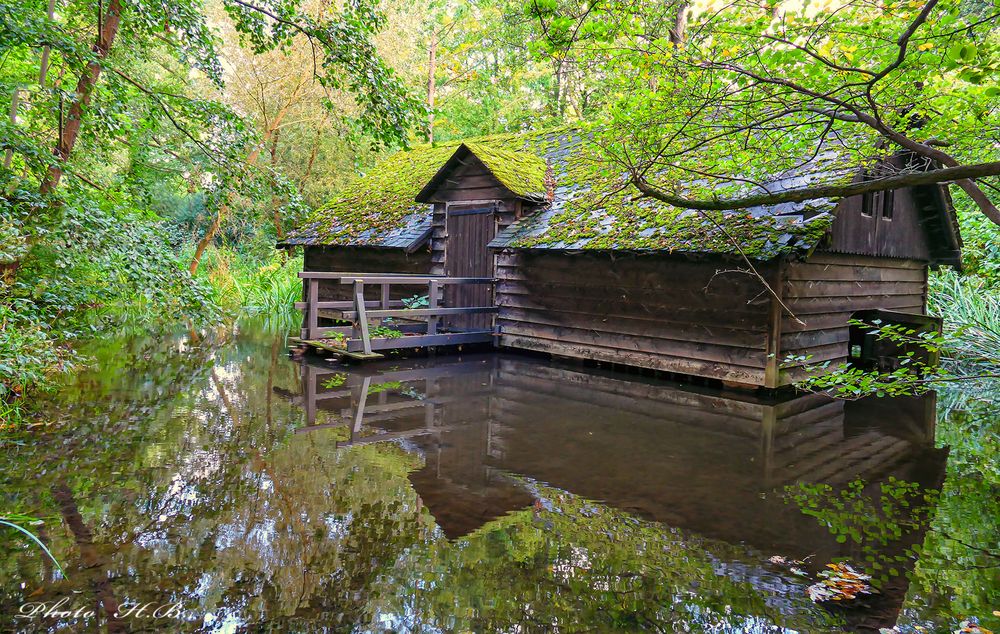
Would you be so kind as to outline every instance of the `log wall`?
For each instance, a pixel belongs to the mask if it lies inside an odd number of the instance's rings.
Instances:
[[[770,298],[756,279],[721,260],[694,261],[678,257],[502,251],[497,255],[496,294],[501,345],[571,357],[623,364],[764,387],[768,360],[768,334],[772,326]],[[776,264],[762,265],[762,273],[769,275]]]
[[[361,247],[305,246],[303,271],[378,273],[382,272],[428,274],[431,268],[431,253],[425,248],[410,254],[401,249]],[[320,282],[319,300],[324,301],[348,300],[353,298],[353,286],[325,280]],[[414,295],[414,288],[421,289],[426,293],[426,286],[410,288],[393,285],[390,291],[392,299],[400,299]],[[366,299],[377,300],[380,296],[380,288],[373,286],[365,288]]]
[[[778,383],[787,385],[806,376],[803,365],[829,362],[834,366],[848,359],[849,322],[856,310],[885,309],[907,313],[926,314],[927,264],[922,261],[829,253],[817,253],[804,262],[790,262],[785,265],[782,277],[782,298],[795,317],[784,312],[781,319],[781,332],[777,357],[783,362]],[[812,355],[808,361],[786,362],[789,355],[798,357]]]

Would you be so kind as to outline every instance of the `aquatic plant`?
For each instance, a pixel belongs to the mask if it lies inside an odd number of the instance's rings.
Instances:
[[[370,330],[370,336],[374,338],[386,338],[390,339],[399,338],[404,336],[402,332],[396,329],[386,326],[376,326]]]
[[[329,389],[340,387],[345,383],[347,378],[347,374],[343,373],[336,373],[327,379],[322,383],[322,387]]]
[[[40,524],[42,520],[24,515],[20,514],[9,514],[7,515],[0,515],[0,525],[11,527],[27,537],[44,552],[51,561],[52,561],[63,577],[67,576],[58,561],[54,556],[46,545],[35,535],[30,531],[21,526],[20,523]]]

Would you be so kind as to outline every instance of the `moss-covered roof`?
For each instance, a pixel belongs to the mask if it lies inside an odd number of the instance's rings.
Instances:
[[[565,129],[554,129],[535,133],[497,135],[414,147],[391,155],[366,174],[357,178],[343,188],[333,200],[316,210],[298,227],[290,233],[284,243],[291,244],[356,245],[390,247],[409,247],[430,228],[431,205],[416,202],[416,196],[463,145],[485,164],[503,185],[521,197],[543,199],[545,194],[546,156]]]
[[[535,202],[546,201],[546,179],[548,164],[542,157],[529,151],[516,151],[504,148],[498,145],[480,141],[468,141],[461,144],[450,157],[416,195],[415,200],[419,203],[432,202],[434,194],[459,167],[466,164],[470,156],[480,161],[483,165],[503,187],[517,197]]]
[[[635,192],[621,186],[621,174],[602,161],[598,149],[571,127],[516,135],[502,135],[418,147],[392,155],[371,172],[348,185],[335,200],[317,211],[286,240],[290,244],[360,245],[411,248],[429,234],[432,206],[415,202],[455,155],[466,150],[483,162],[496,178],[516,195],[545,203],[536,211],[502,231],[490,245],[500,248],[624,250],[739,254],[761,259],[812,248],[829,230],[836,201],[825,199],[728,212],[700,212],[676,208],[650,199],[636,198]],[[858,169],[827,153],[790,173],[766,178],[771,188],[791,188],[820,180],[827,181],[853,177]],[[553,200],[545,198],[547,171],[555,182]],[[695,195],[706,195],[695,182],[689,189]]]
[[[546,160],[536,154],[522,151],[514,151],[483,142],[470,142],[465,145],[507,189],[521,197],[544,200],[546,196],[545,178],[547,167]]]

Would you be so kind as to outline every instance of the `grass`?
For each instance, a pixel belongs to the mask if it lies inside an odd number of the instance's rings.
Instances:
[[[197,274],[210,284],[217,302],[228,316],[243,319],[249,319],[272,327],[289,329],[296,326],[301,315],[294,307],[294,303],[300,300],[302,287],[298,272],[302,270],[303,260],[301,256],[288,257],[282,252],[273,252],[261,260],[229,249],[221,248],[208,250]]]
[[[952,271],[944,271],[930,278],[929,313],[944,316],[946,341],[945,352],[948,363],[961,366],[967,370],[973,369],[977,366],[992,367],[994,372],[1000,372],[1000,289],[993,286],[984,278],[972,275],[960,276]]]

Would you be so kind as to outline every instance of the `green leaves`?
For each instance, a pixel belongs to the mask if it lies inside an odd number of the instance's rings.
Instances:
[[[381,59],[371,38],[384,26],[384,15],[379,11],[377,2],[366,0],[345,5],[339,13],[330,13],[315,19],[299,0],[227,0],[224,4],[238,31],[257,53],[289,49],[293,46],[311,46],[320,56],[315,66],[316,80],[328,88],[349,91],[360,107],[360,113],[353,121],[358,136],[366,136],[380,146],[406,145],[408,132],[426,117],[426,109],[422,101],[409,92],[395,72]]]

